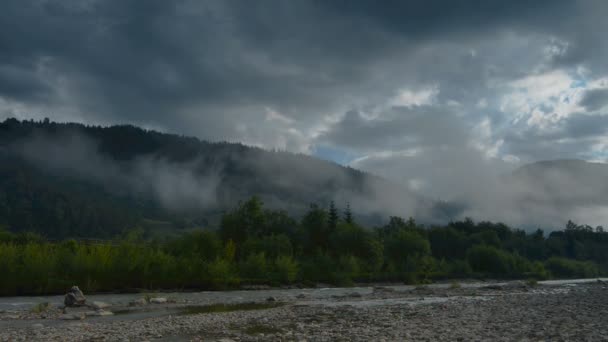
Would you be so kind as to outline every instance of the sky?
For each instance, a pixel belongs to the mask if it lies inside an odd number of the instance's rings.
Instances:
[[[419,1],[301,0],[280,1],[116,0],[3,0],[0,4],[0,119],[10,118],[80,122],[90,124],[132,124],[161,131],[195,136],[205,140],[238,142],[261,147],[309,154],[381,175],[432,196],[446,198],[478,183],[482,178],[507,172],[527,163],[543,160],[574,158],[600,162],[608,162],[608,19],[608,0]]]

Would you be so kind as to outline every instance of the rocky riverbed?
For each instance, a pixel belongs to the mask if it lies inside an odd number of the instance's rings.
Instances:
[[[79,316],[77,309],[68,309],[67,314],[78,315],[76,320],[65,319],[63,310],[53,306],[35,306],[36,310],[0,310],[0,341],[264,341],[507,341],[608,341],[608,285],[601,281],[580,283],[548,283],[535,285],[519,282],[466,285],[448,285],[421,287],[394,286],[390,287],[274,291],[271,297],[259,298],[267,292],[251,291],[251,297],[242,291],[230,298],[230,292],[217,293],[219,297],[233,300],[211,303],[212,294],[201,296],[194,294],[165,298],[152,303],[151,296],[141,297],[138,303],[132,298],[124,302],[111,302],[103,311],[115,313],[110,316]]]

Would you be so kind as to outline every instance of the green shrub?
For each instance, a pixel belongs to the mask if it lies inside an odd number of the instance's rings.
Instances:
[[[600,272],[598,267],[595,263],[588,261],[580,261],[556,257],[552,257],[547,260],[545,266],[552,276],[558,278],[591,278],[599,276]]]
[[[298,262],[294,261],[292,257],[288,256],[279,256],[274,263],[274,280],[283,283],[291,283],[295,281],[297,277],[298,273]]]
[[[470,277],[473,272],[472,268],[467,260],[460,260],[452,260],[448,262],[446,267],[447,269],[447,273],[448,277],[455,278],[465,278]]]
[[[504,276],[509,274],[512,270],[512,258],[508,253],[491,246],[483,245],[476,245],[468,250],[467,255],[467,259],[473,270],[473,271],[485,274],[497,276]]]
[[[268,266],[265,254],[264,252],[250,254],[239,266],[239,272],[242,278],[249,281],[258,282],[263,281],[268,279]]]
[[[208,282],[209,280],[211,286],[216,289],[224,289],[238,285],[240,282],[238,276],[235,274],[234,269],[235,268],[233,264],[227,260],[219,258],[206,264],[207,271],[206,278]]]

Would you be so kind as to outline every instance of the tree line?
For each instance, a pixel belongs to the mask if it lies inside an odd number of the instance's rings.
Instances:
[[[49,241],[33,233],[0,231],[0,295],[61,293],[76,283],[87,292],[171,289],[226,289],[245,284],[266,284],[270,285],[327,283],[345,286],[357,282],[393,281],[415,284],[447,279],[480,278],[509,279],[534,279],[596,277],[608,272],[608,234],[600,227],[581,226],[571,222],[562,230],[545,234],[541,229],[530,233],[501,223],[477,222],[467,219],[443,225],[424,226],[411,218],[390,217],[387,224],[367,229],[356,222],[356,216],[348,206],[341,212],[332,201],[327,209],[313,204],[299,221],[282,211],[266,209],[258,198],[254,197],[224,214],[217,230],[196,230],[174,238],[146,239],[141,229],[123,233],[112,242],[87,244],[73,240]]]

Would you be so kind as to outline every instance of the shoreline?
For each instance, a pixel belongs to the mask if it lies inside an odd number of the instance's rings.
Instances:
[[[454,283],[466,286],[468,285],[479,286],[486,284],[505,284],[529,281],[531,279],[482,279],[469,278],[465,279],[444,279],[429,283],[410,284],[402,282],[356,282],[351,285],[335,285],[327,283],[317,283],[313,286],[307,286],[303,284],[297,284],[276,286],[252,284],[253,285],[242,285],[236,288],[218,289],[143,289],[89,292],[84,295],[88,296],[121,295],[154,294],[159,293],[163,294],[172,293],[194,293],[256,291],[285,290],[300,290],[329,288],[338,289],[370,287],[391,287],[408,286],[412,287],[423,286],[448,286]],[[569,283],[575,283],[601,281],[608,282],[608,277],[598,277],[596,278],[550,279],[537,281],[538,284]],[[66,293],[45,293],[43,294],[1,295],[0,300],[8,298],[27,298],[64,296]]]
[[[367,340],[469,340],[474,339],[515,340],[596,340],[608,338],[608,287],[605,282],[573,280],[557,284],[526,285],[520,282],[503,283],[491,282],[482,287],[421,286],[417,287],[388,287],[328,289],[258,291],[262,295],[255,297],[240,297],[234,292],[223,293],[234,297],[217,298],[215,302],[226,306],[227,310],[216,312],[206,310],[213,304],[205,297],[190,296],[185,292],[176,302],[159,305],[151,304],[112,316],[64,322],[48,312],[47,318],[9,319],[0,313],[0,341],[61,341],[65,340],[88,341],[200,341],[332,341],[337,339],[362,341]],[[128,303],[111,303],[111,310],[128,309]],[[240,305],[247,302],[258,302],[260,307],[247,310]],[[267,295],[273,295],[271,305],[262,305],[270,299]],[[190,308],[190,313],[184,313],[184,308]]]

